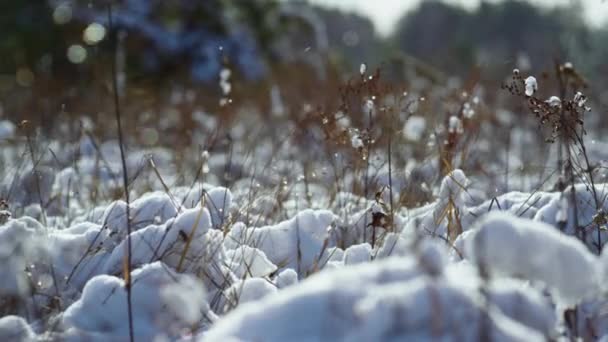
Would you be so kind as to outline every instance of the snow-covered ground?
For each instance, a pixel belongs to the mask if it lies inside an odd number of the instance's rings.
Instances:
[[[555,190],[550,184],[561,179],[543,168],[554,162],[553,148],[533,145],[536,140],[526,128],[508,130],[509,150],[496,153],[497,129],[483,122],[472,128],[483,109],[476,96],[462,105],[462,115],[446,117],[443,130],[434,130],[431,120],[423,115],[425,99],[418,97],[397,120],[390,168],[382,135],[339,113],[306,128],[305,133],[293,134],[298,128],[289,118],[262,125],[263,116],[249,111],[229,129],[229,139],[204,152],[197,144],[179,151],[166,146],[149,147],[128,140],[127,169],[131,180],[129,205],[123,200],[120,150],[116,140],[98,140],[88,133],[70,142],[35,136],[33,149],[14,123],[0,120],[0,272],[0,340],[128,341],[127,286],[130,282],[134,337],[138,341],[402,341],[406,340],[485,341],[608,340],[608,251],[602,248],[607,240],[608,180],[598,167],[593,188],[584,181]],[[473,128],[481,137],[472,144],[464,143],[443,177],[440,157],[427,158],[422,152],[433,151],[440,140],[466,136]],[[201,141],[220,128],[216,116],[194,110],[192,141]],[[589,139],[587,154],[600,165],[606,157],[605,143]],[[495,114],[501,124],[513,128],[514,114],[503,110]],[[322,136],[331,134],[329,127],[342,131],[331,151]],[[381,115],[381,106],[368,99],[362,104],[372,115]],[[539,91],[535,78],[524,81],[527,96]],[[169,119],[157,127],[170,130],[173,124]]]

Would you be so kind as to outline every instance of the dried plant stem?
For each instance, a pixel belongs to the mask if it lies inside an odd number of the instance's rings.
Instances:
[[[134,336],[132,298],[131,266],[132,250],[131,232],[130,209],[130,198],[128,186],[128,173],[126,161],[126,157],[121,120],[120,104],[118,92],[117,65],[116,59],[117,57],[117,43],[116,34],[113,30],[112,11],[112,4],[108,3],[108,26],[111,33],[112,45],[112,54],[111,71],[114,105],[116,119],[121,160],[122,165],[123,187],[125,196],[126,208],[127,243],[126,260],[124,264],[124,270],[125,286],[127,297],[128,323],[129,327],[129,341],[134,342]]]
[[[197,214],[195,221],[191,229],[191,231],[187,239],[183,250],[180,257],[176,270],[180,273],[183,269],[183,264],[185,260],[188,251],[195,234],[200,222],[201,217],[205,207],[204,200],[204,196],[203,199],[200,203],[200,209]]]
[[[392,130],[389,130],[388,143],[387,153],[388,155],[388,173],[389,192],[390,226],[390,231],[394,231],[394,216],[393,193],[392,170]]]

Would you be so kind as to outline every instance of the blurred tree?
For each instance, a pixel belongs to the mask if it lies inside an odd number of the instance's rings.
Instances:
[[[225,58],[247,78],[260,78],[265,72],[265,63],[269,55],[268,50],[275,35],[280,32],[270,18],[278,15],[279,5],[276,0],[233,1],[213,0],[198,1],[178,0],[114,0],[113,12],[115,28],[121,32],[129,68],[136,74],[164,71],[184,70],[193,80],[207,82],[215,80]],[[0,64],[1,71],[13,73],[21,65],[36,65],[44,56],[47,68],[56,72],[60,66],[69,66],[66,56],[67,48],[73,44],[78,44],[91,54],[102,55],[107,52],[108,44],[88,45],[83,42],[83,31],[90,23],[98,23],[107,27],[107,2],[95,2],[75,0],[33,0],[29,1],[7,0],[0,3],[0,28],[3,33],[3,39],[0,43]],[[83,65],[78,66],[79,71],[93,62],[85,60]],[[74,73],[61,74],[68,77]]]
[[[559,8],[544,11],[527,2],[512,0],[497,2],[482,1],[477,11],[471,12],[443,2],[430,0],[422,3],[416,10],[405,15],[398,23],[393,39],[401,50],[450,72],[462,75],[475,65],[489,70],[506,66],[511,68],[519,63],[529,64],[537,68],[552,65],[554,58],[564,59],[568,57],[568,50],[564,43],[565,36],[574,37],[578,40],[583,40],[590,33],[582,21],[581,10],[574,7]]]
[[[44,56],[48,60],[59,46],[63,46],[59,32],[53,24],[51,12],[47,3],[43,0],[19,1],[8,0],[0,2],[0,31],[2,35],[0,42],[0,73],[13,74],[19,67],[28,66],[34,66],[40,63]],[[43,59],[42,64],[45,64]]]
[[[371,66],[380,64],[384,58],[384,42],[377,34],[373,24],[369,18],[353,13],[346,13],[338,10],[315,6],[314,10],[320,17],[325,26],[325,30],[327,35],[328,44],[331,50],[338,58],[344,62],[349,71],[358,70],[361,63],[366,63]]]

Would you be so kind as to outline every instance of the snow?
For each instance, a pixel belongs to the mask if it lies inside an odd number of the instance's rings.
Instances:
[[[232,200],[233,196],[229,189],[222,187],[215,187],[208,192],[207,200],[205,204],[211,215],[211,220],[213,224],[213,227],[220,228],[223,224],[228,222],[230,211],[232,204]]]
[[[58,140],[37,135],[33,159],[18,129],[0,143],[0,300],[0,340],[50,339],[72,341],[126,340],[129,333],[124,272],[130,243],[135,334],[137,339],[179,341],[392,341],[413,340],[466,341],[484,340],[515,341],[608,340],[608,252],[604,246],[608,240],[608,198],[607,145],[593,128],[603,125],[594,114],[584,118],[588,134],[583,136],[596,184],[591,186],[581,153],[571,154],[577,167],[573,186],[556,168],[557,148],[541,144],[534,118],[524,119],[525,106],[492,108],[493,101],[508,103],[479,84],[468,90],[458,79],[448,80],[449,89],[440,89],[414,78],[407,89],[378,87],[364,63],[351,85],[362,84],[364,88],[343,95],[350,103],[340,108],[321,108],[313,98],[294,106],[294,91],[272,82],[268,108],[257,108],[241,95],[230,109],[229,121],[203,108],[195,91],[171,84],[157,122],[154,113],[143,113],[136,123],[159,134],[159,143],[178,133],[184,116],[193,127],[181,148],[141,145],[139,133],[128,136],[129,218],[121,184],[121,157],[117,142],[87,133],[106,127],[83,119],[87,134]],[[588,111],[586,96],[574,90],[562,99],[551,97],[545,103],[521,96],[518,85],[508,89],[530,105]],[[215,58],[203,74],[211,71],[224,96],[230,94],[242,68],[226,69]],[[531,76],[525,82],[526,95],[534,97],[539,87]],[[67,134],[71,126],[63,122],[52,128]],[[454,152],[438,143],[454,138]],[[129,26],[128,17],[121,11],[118,26]],[[386,158],[389,138],[393,159]],[[183,49],[175,45],[167,58]],[[201,54],[217,57],[216,49]]]
[[[344,265],[350,265],[368,262],[371,260],[371,255],[372,249],[370,244],[366,243],[363,244],[350,246],[344,253]]]
[[[360,74],[360,75],[364,75],[365,74],[367,69],[367,65],[364,63],[363,62],[360,66],[359,70]]]
[[[525,95],[528,96],[532,96],[538,90],[538,86],[536,78],[532,76],[530,76],[525,79]]]
[[[471,260],[491,272],[536,281],[540,281],[558,293],[558,298],[568,303],[575,303],[583,299],[587,296],[596,294],[599,290],[600,280],[598,276],[596,259],[579,240],[561,233],[551,226],[543,223],[515,217],[511,214],[497,212],[493,212],[480,220],[467,240],[466,248]],[[542,253],[538,252],[542,247]]]
[[[420,141],[424,135],[426,127],[426,119],[421,116],[411,116],[406,122],[403,129],[403,133],[406,138],[413,141]]]
[[[364,145],[363,141],[359,135],[353,135],[351,139],[351,143],[352,147],[356,149],[360,149],[364,147]]]
[[[277,287],[277,288],[281,289],[298,283],[298,276],[296,272],[292,269],[291,268],[287,268],[280,272],[276,277],[274,281]]]
[[[27,342],[32,341],[36,339],[36,335],[25,319],[21,317],[17,316],[5,316],[0,318],[0,340],[5,341],[23,342]]]
[[[331,212],[324,210],[304,210],[291,219],[271,226],[255,227],[248,228],[243,225],[233,226],[227,237],[225,244],[228,248],[235,248],[241,245],[245,244],[263,251],[268,258],[273,264],[291,268],[297,271],[301,276],[312,270],[315,261],[319,259],[324,241],[328,236],[328,227],[336,218]]]
[[[462,113],[464,118],[470,119],[474,117],[475,113],[475,109],[473,108],[469,102],[465,102],[467,103],[464,103]],[[476,104],[478,104],[479,100],[478,96],[473,98],[473,103]]]
[[[533,330],[541,332],[546,336],[551,336],[555,331],[557,322],[557,318],[549,300],[537,291],[524,284],[514,281],[504,281],[493,282],[489,300],[498,307],[499,307],[502,313],[514,320],[518,320]]]
[[[174,202],[172,198],[167,193],[159,191],[154,192],[150,192],[135,200],[131,204],[132,210],[131,212],[133,224],[136,229],[151,223],[162,223],[175,216],[177,212],[178,203]]]
[[[14,137],[16,131],[16,127],[11,121],[5,120],[0,120],[0,143],[1,141],[10,139]]]
[[[243,278],[247,276],[254,277],[263,277],[269,275],[277,270],[277,266],[272,263],[261,250],[246,245],[242,245],[234,249],[228,250],[226,253],[226,259],[229,260],[232,266],[230,268],[235,275],[239,278]]]
[[[35,249],[31,237],[36,233],[35,229],[28,227],[26,223],[19,220],[10,220],[0,228],[0,260],[3,266],[0,270],[0,295],[5,296],[24,295],[29,289],[28,279],[23,271],[26,267],[31,256],[31,253],[35,253]]]
[[[440,243],[425,239],[412,249],[408,239],[396,234],[388,235],[379,251],[375,252],[368,243],[355,244],[343,250],[330,246],[321,255],[335,217],[330,211],[305,210],[288,220],[271,226],[249,227],[243,224],[233,225],[223,243],[225,250],[220,258],[235,281],[223,291],[225,298],[218,307],[233,308],[216,322],[208,333],[201,334],[207,340],[249,340],[263,337],[269,341],[285,339],[345,339],[376,340],[394,333],[394,338],[427,338],[453,334],[461,316],[480,324],[489,313],[488,333],[500,340],[541,340],[548,336],[555,336],[557,329],[555,310],[537,285],[531,287],[528,282],[545,284],[563,305],[582,302],[599,293],[602,278],[587,276],[599,273],[599,262],[579,240],[561,233],[552,226],[533,219],[533,212],[527,220],[502,212],[491,212],[465,231],[456,242],[456,247],[463,251],[465,261],[456,258],[448,259],[448,249]],[[184,210],[160,225],[151,224],[132,233],[135,266],[152,256],[152,248],[143,246],[161,246],[159,252],[165,250],[159,239],[164,235],[168,245],[179,242],[178,229],[187,235],[193,232],[205,241],[213,230],[212,216],[207,208],[196,207]],[[439,209],[450,200],[466,212],[475,212],[468,191],[470,182],[462,170],[454,170],[444,178],[438,192],[440,200],[432,206]],[[430,309],[421,311],[401,323],[398,332],[392,330],[396,313],[439,305],[442,314],[457,305],[461,309],[445,319],[445,326],[429,331],[437,314]],[[491,311],[481,311],[475,291],[483,282],[474,266],[481,263],[489,270],[493,278],[487,285]],[[516,212],[527,195],[514,193],[499,198],[498,203],[505,211]],[[119,274],[124,249],[118,245],[107,263],[106,273]],[[328,315],[335,310],[340,311],[348,323],[336,322],[336,328],[329,331],[325,328]],[[81,234],[99,229],[99,225],[82,223],[71,227],[64,234]],[[545,214],[556,196],[540,193],[536,204]],[[102,287],[120,285],[120,279],[110,276],[96,276],[84,288],[104,279]],[[369,279],[376,272],[390,278],[409,273],[407,279],[390,280],[388,284]],[[113,330],[109,332],[79,327],[78,334],[122,334]],[[289,321],[314,317],[309,328],[296,327]],[[282,327],[270,333],[258,316],[262,316]],[[176,336],[164,328],[152,327],[148,324],[149,331],[140,332]],[[319,274],[310,276],[302,282],[297,281],[314,270],[315,265],[324,266]],[[176,258],[162,258],[169,270],[177,267]],[[439,301],[431,306],[424,295],[439,293]],[[479,327],[460,332],[473,339]],[[389,271],[397,265],[410,265],[398,272]],[[327,308],[328,298],[334,298],[335,304]],[[217,194],[227,194],[226,190],[218,187]],[[374,255],[387,261],[371,261]],[[370,213],[380,206],[372,204],[369,208]],[[543,246],[543,253],[537,253],[538,246]],[[461,266],[470,259],[474,264]],[[489,207],[485,202],[479,208]]]
[[[151,338],[156,336],[175,337],[199,320],[206,307],[205,294],[202,287],[197,279],[189,275],[177,274],[159,262],[154,262],[132,272],[132,297],[134,312],[134,334],[140,338]],[[67,308],[63,316],[63,323],[69,329],[74,329],[71,334],[80,335],[84,341],[87,334],[100,334],[109,339],[124,339],[128,338],[129,329],[126,305],[127,296],[124,281],[117,277],[106,275],[100,275],[91,279],[84,288],[81,298]]]
[[[541,341],[548,337],[542,329],[553,331],[546,327],[552,324],[550,306],[539,307],[538,302],[521,300],[519,309],[535,321],[528,326],[500,311],[498,306],[490,311],[489,315],[483,312],[474,293],[455,284],[453,278],[444,278],[437,280],[427,277],[412,257],[389,259],[375,263],[369,263],[321,273],[313,276],[296,286],[286,288],[253,304],[242,305],[222,319],[207,333],[202,336],[205,341],[250,341],[254,340],[275,341],[345,340],[360,341],[397,340],[479,340],[481,330],[498,341]],[[502,287],[496,290],[497,302],[513,294]],[[537,318],[528,309],[542,316]],[[480,329],[481,324],[486,324],[484,329]],[[541,329],[536,331],[531,325]]]
[[[462,134],[464,131],[462,120],[458,117],[456,116],[452,116],[449,118],[448,131],[451,133]]]
[[[574,96],[573,100],[577,105],[579,107],[584,107],[587,101],[587,99],[585,95],[584,95],[580,92],[576,92],[575,96]]]
[[[608,251],[596,257],[596,242],[608,240],[606,232],[576,238],[575,222],[591,222],[598,214],[591,191],[582,184],[575,185],[576,216],[571,207],[569,192],[509,192],[490,199],[476,187],[476,181],[457,168],[440,178],[430,194],[435,199],[422,206],[394,213],[393,230],[369,226],[374,215],[387,215],[388,190],[381,193],[377,200],[368,200],[347,191],[338,193],[333,204],[318,198],[317,206],[330,209],[299,209],[299,201],[278,199],[274,192],[251,196],[248,192],[206,183],[136,194],[130,206],[135,330],[136,335],[149,339],[156,338],[215,341],[261,339],[265,341],[302,340],[479,340],[482,333],[502,341],[554,340],[564,330],[563,313],[574,306],[592,323],[577,322],[582,332],[590,323],[598,334],[607,335],[604,293],[608,290]],[[41,224],[43,210],[34,200],[0,226],[0,255],[3,263],[0,294],[19,299],[29,307],[48,307],[57,290],[66,310],[53,318],[61,320],[59,338],[74,341],[125,339],[128,335],[123,269],[127,251],[126,202],[118,200],[82,210],[70,221],[63,222],[47,210],[47,223]],[[431,184],[436,164],[409,167],[405,179],[393,178],[394,202],[400,199],[399,193],[427,181]],[[71,184],[85,181],[74,167],[53,174],[47,195],[51,198]],[[38,336],[39,327],[30,321],[11,316],[0,320],[0,332],[23,331],[24,340]],[[264,181],[281,185],[288,173],[302,174],[286,164],[275,167],[283,173]],[[452,242],[448,227],[458,219],[462,229]],[[327,196],[328,192],[314,183],[309,188],[311,196]],[[378,183],[388,186],[386,169],[379,168],[375,178]],[[607,186],[597,183],[596,192],[603,199]],[[269,219],[282,207],[281,219]],[[372,228],[378,233],[372,248]],[[19,201],[30,202],[25,191]],[[243,210],[242,203],[253,203]]]
[[[209,237],[207,233],[211,226],[210,214],[206,208],[193,208],[185,210],[175,218],[161,225],[150,225],[131,234],[132,253],[131,257],[133,265],[141,265],[163,258],[170,266],[178,267],[182,253],[186,252],[186,256],[198,257],[207,246]],[[126,256],[128,239],[126,236],[114,250],[104,265],[104,273],[116,274],[122,270],[123,261]],[[187,240],[191,241],[186,250]]]
[[[367,116],[368,115],[374,111],[375,107],[374,101],[371,99],[369,99],[365,101],[364,106],[364,112]]]
[[[559,97],[555,96],[552,96],[547,100],[545,102],[550,105],[548,106],[555,107],[560,107],[561,105],[561,100]]]
[[[277,287],[266,279],[260,278],[247,278],[247,279],[239,281],[226,290],[226,297],[236,305],[237,305],[260,300],[265,297],[273,294],[277,291]]]

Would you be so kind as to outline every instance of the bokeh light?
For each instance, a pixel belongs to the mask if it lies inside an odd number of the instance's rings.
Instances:
[[[67,57],[69,61],[75,64],[80,64],[84,62],[86,60],[87,56],[87,50],[81,45],[76,44],[70,46],[67,51]]]
[[[16,82],[21,86],[25,87],[29,87],[33,84],[35,77],[33,73],[29,68],[25,67],[22,67],[17,70],[16,75]]]
[[[67,23],[71,21],[72,17],[72,8],[70,4],[66,3],[61,3],[63,4],[60,4],[56,7],[55,8],[53,12],[53,19],[56,24],[58,24],[62,25]]]
[[[83,33],[83,38],[84,42],[90,45],[94,45],[98,43],[103,40],[106,34],[106,28],[102,25],[98,23],[90,23],[86,28]]]

